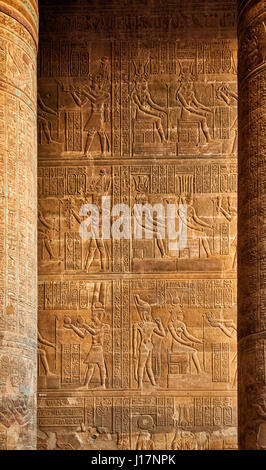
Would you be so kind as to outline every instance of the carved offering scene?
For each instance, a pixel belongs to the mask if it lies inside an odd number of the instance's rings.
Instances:
[[[63,159],[78,158],[85,159],[119,157],[129,159],[155,156],[159,158],[190,157],[194,155],[203,156],[223,156],[229,159],[237,155],[237,102],[235,41],[228,39],[221,40],[187,39],[183,41],[177,39],[173,41],[122,41],[78,42],[50,41],[39,45],[38,141],[40,157],[55,156]]]
[[[237,155],[238,127],[237,50],[235,1],[176,2],[146,1],[83,1],[55,2],[43,0],[41,4],[37,102],[38,184],[38,448],[44,450],[224,450],[237,448],[237,189],[238,168]]]

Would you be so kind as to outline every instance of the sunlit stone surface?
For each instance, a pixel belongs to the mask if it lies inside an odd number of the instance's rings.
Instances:
[[[0,1],[0,6],[0,446],[0,450],[27,449],[34,449],[36,445],[37,342],[37,242],[36,238],[37,200],[37,187],[36,102],[37,94],[36,81],[37,73],[36,68],[38,17],[36,0],[19,1]]]

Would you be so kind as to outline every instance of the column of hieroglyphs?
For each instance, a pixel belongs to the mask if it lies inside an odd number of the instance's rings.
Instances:
[[[36,93],[36,62],[38,27],[38,8],[36,0],[0,0],[0,7],[0,223],[0,405],[0,449],[34,449],[36,440],[35,414],[36,380],[36,303],[37,299],[36,290],[36,244]]]
[[[239,1],[238,24],[239,56],[239,241],[238,264],[238,324],[239,346],[239,425],[240,445],[241,449],[265,449],[266,443],[266,393],[265,384],[266,376],[265,369],[266,365],[265,356],[265,296],[265,289],[263,275],[265,278],[265,257],[263,260],[263,248],[265,251],[265,197],[263,191],[263,183],[265,186],[265,164],[263,158],[263,144],[265,148],[265,124],[263,116],[265,112],[265,105],[263,101],[263,89],[265,93],[265,13],[263,0],[254,1]]]

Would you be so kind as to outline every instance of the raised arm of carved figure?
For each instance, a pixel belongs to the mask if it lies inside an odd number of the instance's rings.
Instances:
[[[191,341],[192,342],[200,344],[202,344],[202,341],[195,337],[191,334],[189,333],[185,324],[184,323],[183,329],[183,333],[187,339]]]
[[[150,106],[155,109],[166,114],[166,113],[165,109],[157,104],[153,101],[149,92],[147,91],[146,93],[147,97],[147,101]]]
[[[162,337],[165,337],[166,335],[166,334],[165,330],[163,326],[160,318],[156,319],[155,320],[156,324],[157,322],[157,326],[154,330],[154,334],[155,332],[158,336]]]
[[[45,339],[40,333],[39,331],[38,334],[38,340],[41,344],[51,347],[55,348],[55,345],[51,342],[50,341]]]
[[[191,342],[184,339],[177,335],[175,328],[172,322],[170,322],[168,326],[168,328],[174,340],[181,344],[183,344],[187,346],[190,346],[191,344]]]
[[[211,228],[213,227],[198,217],[195,210],[193,212],[193,219],[195,222],[203,227]]]
[[[44,102],[39,92],[38,95],[38,105],[42,111],[47,112],[49,114],[57,115],[57,112],[44,103]]]
[[[133,356],[136,360],[137,356],[138,338],[138,333],[142,334],[141,333],[139,327],[139,326],[136,322],[133,327]]]
[[[194,105],[206,111],[207,112],[211,112],[211,109],[198,101],[194,93],[193,92],[193,96],[192,101]]]

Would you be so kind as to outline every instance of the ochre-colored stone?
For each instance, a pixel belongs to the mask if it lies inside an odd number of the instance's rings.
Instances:
[[[40,449],[233,449],[237,448],[236,368],[236,249],[237,175],[237,62],[234,2],[201,2],[183,2],[177,10],[175,2],[156,1],[80,2],[46,2],[42,7],[40,24],[38,121],[39,181],[39,360],[38,437]],[[188,246],[184,249],[169,252],[167,240],[81,240],[79,233],[81,204],[89,203],[100,204],[102,196],[110,196],[112,204],[123,203],[132,207],[136,203],[186,203],[188,212]],[[175,212],[176,224],[182,217],[182,212]],[[150,232],[156,235],[156,226],[150,226]]]
[[[25,2],[18,0],[1,1],[0,1],[0,383],[0,449],[34,449],[36,445],[36,404],[37,352],[36,348],[37,298],[37,272],[36,205],[37,152],[36,143],[36,69],[38,12],[35,0]]]
[[[241,449],[266,449],[266,363],[265,278],[265,146],[265,28],[266,21],[265,14],[265,2],[261,0],[239,1],[238,23],[239,89],[239,203],[238,292],[239,378],[239,443]]]

